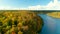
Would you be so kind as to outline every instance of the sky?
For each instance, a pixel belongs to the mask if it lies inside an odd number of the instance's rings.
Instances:
[[[60,10],[60,0],[0,0],[0,10]]]

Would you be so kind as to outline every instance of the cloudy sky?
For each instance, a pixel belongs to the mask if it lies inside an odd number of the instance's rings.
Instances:
[[[60,10],[60,0],[0,0],[0,10]]]

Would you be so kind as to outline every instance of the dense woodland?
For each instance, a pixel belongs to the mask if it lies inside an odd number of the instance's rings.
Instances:
[[[13,11],[1,11],[0,14],[0,33],[3,34],[38,34],[38,32],[40,32],[42,28],[43,24],[43,22],[42,18],[35,13],[34,12],[26,11],[15,11],[11,10]]]

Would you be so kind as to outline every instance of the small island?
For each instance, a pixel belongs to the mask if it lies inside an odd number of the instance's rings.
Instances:
[[[60,12],[50,12],[52,13],[47,13],[47,15],[52,17],[55,18],[60,18]]]

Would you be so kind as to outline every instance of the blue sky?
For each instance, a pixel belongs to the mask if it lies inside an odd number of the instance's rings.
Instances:
[[[41,5],[45,5],[49,3],[49,2],[53,0],[0,0],[1,1],[0,4],[1,5],[9,6],[7,5],[14,7],[25,7],[30,6]]]
[[[33,9],[31,10],[35,9],[33,10],[40,9],[38,10],[45,9],[49,10],[52,9],[59,9],[60,11],[60,4],[59,0],[0,0],[0,9],[22,9],[20,8],[25,9]],[[54,1],[55,1],[55,2],[54,3]]]

